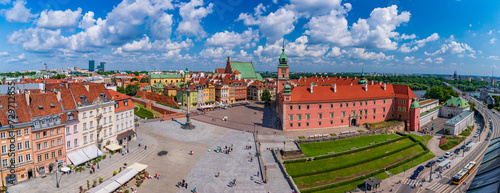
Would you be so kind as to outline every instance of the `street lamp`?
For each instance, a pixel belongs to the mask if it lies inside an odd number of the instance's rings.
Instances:
[[[127,137],[128,135],[127,144],[127,154],[129,151],[129,147],[128,143],[130,139],[129,131],[131,130],[127,130]]]
[[[58,175],[57,176],[58,172],[58,161],[56,157],[55,161],[56,159],[56,173],[55,171],[56,175],[56,188],[59,188],[59,184]]]
[[[96,152],[97,156],[96,160],[98,160],[99,154],[98,155],[99,149],[97,149]],[[95,161],[97,162],[97,169],[99,169],[99,161]]]

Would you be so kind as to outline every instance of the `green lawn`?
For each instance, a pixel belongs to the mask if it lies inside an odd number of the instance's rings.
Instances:
[[[314,175],[293,178],[294,182],[300,189],[304,189],[336,183],[350,179],[374,172],[380,169],[396,163],[413,156],[419,153],[424,151],[421,146],[414,146],[404,150],[386,157],[351,167],[330,172]]]
[[[144,108],[140,108],[136,107],[134,109],[134,114],[144,119],[146,118],[151,119],[155,118],[154,117],[153,113]]]
[[[325,193],[340,192],[344,192],[353,190],[358,188],[359,187],[364,185],[364,180],[360,180],[348,184],[346,185],[340,186],[333,188],[325,190],[319,191],[316,192],[318,193]],[[389,177],[389,175],[384,172],[376,175],[374,177],[380,180],[383,180]]]
[[[452,149],[454,147],[462,142],[465,138],[466,137],[452,137],[442,136],[447,138],[447,143],[444,144],[439,146],[441,149],[446,150]]]
[[[159,116],[164,115],[156,111],[151,109],[147,109],[142,105],[138,103],[134,103],[135,106],[140,108],[142,112],[143,109],[147,111],[149,111],[155,116]]]
[[[383,134],[381,135],[371,135],[353,138],[339,140],[322,142],[312,143],[305,143],[299,144],[302,151],[306,157],[310,157],[327,154],[329,152],[334,152],[336,153],[348,150],[354,147],[362,147],[367,146],[372,143],[377,142],[377,143],[385,141],[388,139],[394,139],[400,136],[393,134]]]
[[[411,168],[420,164],[427,164],[427,161],[434,158],[436,156],[431,152],[428,153],[416,159],[412,161],[414,162],[409,162],[400,166],[397,167],[389,170],[389,172],[392,172],[392,175],[395,175],[405,171],[404,170],[410,168]],[[409,171],[412,172],[414,171]]]
[[[289,175],[293,177],[299,175],[308,174],[316,171],[324,171],[343,167],[351,164],[373,159],[379,156],[390,152],[396,149],[409,146],[415,143],[408,138],[406,138],[401,140],[393,142],[394,143],[387,144],[363,151],[358,152],[337,157],[333,157],[325,159],[321,159],[312,161],[295,163],[286,164],[286,169]]]
[[[170,105],[158,102],[157,103],[159,104],[170,107],[176,109],[180,109],[180,107]]]
[[[421,142],[423,143],[421,144],[427,145],[427,143],[431,140],[433,136],[431,135],[426,135],[422,137],[418,135],[414,134],[406,134],[411,136],[415,139]]]

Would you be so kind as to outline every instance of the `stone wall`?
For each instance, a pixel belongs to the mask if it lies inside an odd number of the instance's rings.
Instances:
[[[173,97],[164,96],[164,95],[157,93],[151,92],[147,92],[138,90],[136,94],[136,96],[140,96],[141,98],[150,100],[161,103],[169,105],[175,107],[179,107],[177,103],[174,101]]]
[[[435,111],[429,113],[425,115],[420,117],[420,125],[421,127],[426,124],[430,122],[434,119],[436,119],[439,115],[440,110],[438,108],[437,110],[433,110]],[[424,129],[423,127],[422,129]]]
[[[145,108],[154,110],[162,114],[163,115],[157,116],[154,117],[157,118],[181,118],[186,116],[184,114],[173,111],[166,109],[163,108],[159,106],[156,106],[156,104],[152,102],[146,101],[132,97],[132,101],[139,104],[143,105]]]
[[[399,132],[403,133],[405,130],[405,123],[406,122],[402,121],[395,124],[384,127],[379,128],[375,129],[372,129],[373,132],[386,133],[394,133]]]

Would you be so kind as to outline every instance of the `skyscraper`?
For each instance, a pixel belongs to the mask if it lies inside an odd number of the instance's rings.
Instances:
[[[89,71],[94,71],[95,69],[95,61],[93,60],[89,60]]]
[[[106,62],[101,62],[98,70],[100,71],[104,71],[102,72],[106,71]]]
[[[44,70],[47,71],[47,64],[46,63],[42,64],[44,65]]]

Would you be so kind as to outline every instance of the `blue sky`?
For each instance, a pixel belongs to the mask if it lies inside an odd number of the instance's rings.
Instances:
[[[97,1],[43,0],[39,1],[11,0],[0,0],[0,71],[41,69],[44,62],[51,68],[63,68],[77,66],[88,69],[88,60],[105,61],[109,70],[174,70],[183,69],[187,66],[192,70],[206,71],[225,66],[227,55],[234,61],[252,61],[258,71],[276,71],[280,54],[283,37],[291,71],[358,72],[364,66],[366,72],[398,72],[444,74],[457,70],[459,74],[488,75],[494,70],[496,76],[500,76],[500,41],[500,1],[444,0],[439,1],[423,0],[400,1],[396,0],[383,1],[363,0],[348,1],[334,0],[278,0],[260,1],[226,0],[207,1],[199,0],[123,0]]]

